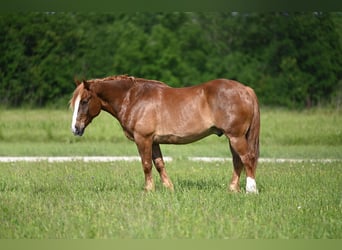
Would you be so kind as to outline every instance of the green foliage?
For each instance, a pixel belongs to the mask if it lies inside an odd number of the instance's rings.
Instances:
[[[342,79],[342,66],[341,31],[342,13],[232,13],[228,12],[194,13],[175,13],[21,13],[1,14],[0,19],[0,104],[7,106],[60,106],[65,105],[73,90],[73,78],[95,78],[119,74],[126,74],[164,81],[175,87],[187,86],[216,78],[225,78],[236,79],[254,88],[262,104],[292,107],[308,107],[327,102],[333,97],[340,98],[333,93],[340,90],[339,83]]]

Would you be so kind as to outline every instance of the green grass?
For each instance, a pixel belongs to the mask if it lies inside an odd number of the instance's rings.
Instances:
[[[32,155],[47,155],[51,156],[72,155],[137,155],[135,144],[126,139],[118,122],[109,115],[103,112],[89,125],[83,137],[79,138],[72,135],[70,128],[72,112],[68,110],[0,110],[0,155],[7,156]],[[269,109],[263,108],[261,112],[261,119],[262,125],[260,143],[261,157],[268,157],[277,158],[281,157],[290,158],[341,158],[342,146],[342,115],[340,111],[323,110],[303,111],[289,111],[277,109]],[[230,155],[226,138],[213,135],[195,143],[186,145],[162,145],[163,154],[182,159],[189,156],[206,156],[225,157]]]
[[[166,166],[175,187],[175,193],[163,189],[155,170],[156,191],[148,194],[143,191],[144,181],[143,172],[139,162],[86,163],[77,161],[61,163],[35,162],[0,163],[0,238],[173,238],[328,238],[342,238],[342,199],[341,195],[342,157],[341,113],[337,111],[319,110],[297,112],[275,109],[262,109],[261,157],[318,159],[332,158],[341,160],[330,163],[311,163],[307,161],[300,163],[259,163],[256,177],[260,195],[232,194],[227,191],[227,185],[231,176],[232,164],[228,162],[212,163],[191,162],[187,160],[187,156],[229,156],[227,139],[213,136],[192,144],[179,146],[162,145],[163,153],[175,159]],[[0,110],[0,156],[45,155],[59,156],[70,155],[137,155],[136,146],[125,138],[118,123],[108,115],[103,114],[90,125],[83,137],[74,137],[70,131],[71,110]],[[240,185],[245,186],[245,177]]]
[[[85,163],[80,162],[68,163],[9,163],[1,165],[0,190],[0,238],[221,238],[342,238],[341,203],[341,183],[342,163],[316,164],[262,164],[258,173],[259,195],[231,194],[227,192],[227,184],[230,172],[227,165],[222,163],[216,164],[191,163],[186,161],[177,161],[169,164],[169,172],[175,185],[175,193],[168,193],[158,182],[156,192],[143,193],[143,175],[139,163]]]

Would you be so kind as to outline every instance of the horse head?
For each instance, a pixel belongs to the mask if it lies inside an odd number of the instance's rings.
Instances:
[[[92,87],[92,82],[88,82],[84,80],[83,82],[75,81],[77,86],[70,101],[70,106],[73,110],[73,114],[71,128],[74,135],[82,136],[86,127],[92,120],[94,118],[100,113],[101,109],[101,102],[94,91]]]

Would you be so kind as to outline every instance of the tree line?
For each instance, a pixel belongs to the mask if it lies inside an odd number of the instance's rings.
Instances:
[[[53,106],[65,108],[74,88],[73,78],[84,79],[99,78],[111,75],[126,74],[144,78],[160,80],[174,87],[188,86],[217,78],[235,79],[254,88],[261,104],[298,108],[315,106],[330,101],[342,88],[342,14],[318,12],[290,13],[283,12],[269,13],[193,12],[151,13],[147,12],[135,13],[46,13],[25,12],[0,15],[0,105],[10,107],[30,106],[35,107]]]

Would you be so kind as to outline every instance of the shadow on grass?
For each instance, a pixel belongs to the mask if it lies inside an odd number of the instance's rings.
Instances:
[[[176,190],[192,190],[196,189],[197,190],[208,191],[219,190],[223,190],[227,189],[227,183],[220,182],[213,179],[194,179],[188,178],[190,179],[177,179],[174,184]]]

